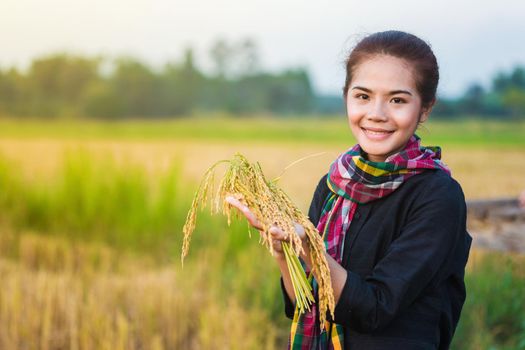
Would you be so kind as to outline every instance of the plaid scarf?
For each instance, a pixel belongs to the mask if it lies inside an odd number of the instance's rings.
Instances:
[[[403,150],[390,156],[383,162],[374,162],[366,160],[363,156],[363,152],[358,144],[339,156],[332,164],[328,173],[327,184],[331,191],[327,197],[317,227],[318,231],[322,234],[328,254],[341,264],[343,256],[344,239],[358,205],[382,198],[392,193],[409,178],[426,170],[442,170],[450,175],[450,171],[445,164],[441,162],[441,151],[439,147],[424,147],[420,145],[420,138],[414,133]],[[343,349],[343,326],[327,320],[323,328],[319,325],[318,308],[314,302],[310,311],[300,314],[297,308],[295,310],[288,347],[294,350],[338,350]],[[310,271],[305,270],[309,276],[316,300],[318,299],[317,283]]]

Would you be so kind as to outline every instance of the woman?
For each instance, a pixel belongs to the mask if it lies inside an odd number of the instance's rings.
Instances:
[[[343,89],[349,125],[357,144],[339,156],[321,179],[315,191],[309,212],[310,219],[324,235],[327,248],[326,257],[329,264],[336,305],[334,319],[322,330],[318,325],[317,307],[313,307],[311,312],[300,314],[294,309],[295,296],[280,244],[285,238],[279,227],[271,227],[270,233],[275,241],[275,258],[280,268],[286,315],[293,319],[289,346],[294,349],[448,349],[465,299],[464,271],[472,239],[466,231],[466,205],[461,187],[450,175],[450,171],[440,160],[441,155],[438,147],[423,147],[415,132],[419,124],[426,121],[435,103],[439,76],[436,58],[427,44],[413,34],[397,31],[386,31],[370,35],[361,40],[351,52],[346,62],[346,81]],[[254,227],[261,228],[253,214],[233,197],[229,202],[243,212]],[[311,266],[307,244],[302,258],[308,270]],[[298,225],[297,232],[304,238],[304,229]]]

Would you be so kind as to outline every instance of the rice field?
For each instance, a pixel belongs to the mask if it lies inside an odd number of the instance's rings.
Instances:
[[[202,142],[221,141],[240,143],[252,143],[266,144],[274,142],[281,144],[311,143],[329,145],[346,145],[351,140],[345,116],[293,117],[280,118],[260,116],[245,118],[235,118],[220,114],[172,119],[133,119],[122,121],[105,122],[96,120],[66,119],[56,119],[48,120],[24,118],[16,119],[0,118],[0,138],[11,137],[26,139],[43,138],[78,140],[91,140],[96,139],[148,141],[171,140],[198,140]],[[441,144],[449,146],[484,148],[495,146],[500,147],[525,147],[523,135],[525,131],[525,121],[521,120],[512,121],[482,120],[471,116],[465,116],[453,121],[446,121],[432,118],[422,126],[418,132],[423,139],[430,143]]]
[[[317,182],[337,155],[353,144],[344,121],[333,119],[322,125],[318,120],[292,119],[278,122],[270,119],[241,120],[220,118],[157,122],[136,121],[112,123],[67,121],[20,121],[0,119],[0,271],[3,286],[0,290],[0,349],[279,349],[284,347],[289,325],[283,314],[277,267],[264,247],[258,244],[258,233],[251,236],[245,222],[236,222],[229,228],[224,217],[200,213],[191,248],[183,270],[179,261],[182,241],[182,228],[192,196],[205,169],[217,160],[231,158],[235,152],[241,152],[252,161],[259,161],[268,178],[278,177],[287,165],[300,158],[322,152],[291,167],[281,176],[280,185],[302,210],[306,210]],[[428,125],[420,134],[425,144],[438,143],[443,147],[443,157],[469,198],[516,196],[525,186],[525,125],[467,121],[457,125],[442,123]],[[452,349],[525,349],[525,260],[523,256],[474,250],[469,261],[467,277],[468,297]]]

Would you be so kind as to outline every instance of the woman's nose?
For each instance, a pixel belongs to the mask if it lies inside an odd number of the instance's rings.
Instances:
[[[368,120],[381,121],[385,121],[388,119],[387,114],[385,110],[385,107],[381,101],[376,101],[371,107],[367,116]]]

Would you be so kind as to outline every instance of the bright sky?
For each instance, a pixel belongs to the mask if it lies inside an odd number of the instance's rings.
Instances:
[[[417,35],[431,44],[438,59],[441,76],[439,91],[444,97],[461,93],[470,82],[477,81],[486,85],[498,70],[508,70],[516,64],[525,65],[525,26],[523,20],[525,13],[525,0],[480,1],[462,0],[419,1],[415,0],[374,0],[370,1],[336,0],[315,1],[311,0],[170,0],[1,0],[0,5],[0,67],[15,66],[25,68],[34,57],[59,51],[68,51],[82,54],[133,55],[153,65],[159,66],[170,59],[178,60],[184,47],[190,45],[194,47],[199,67],[209,67],[208,50],[212,42],[220,37],[232,42],[248,37],[256,39],[264,68],[273,70],[300,65],[308,68],[318,91],[326,93],[339,93],[344,80],[342,62],[356,35],[390,29],[405,30]]]

